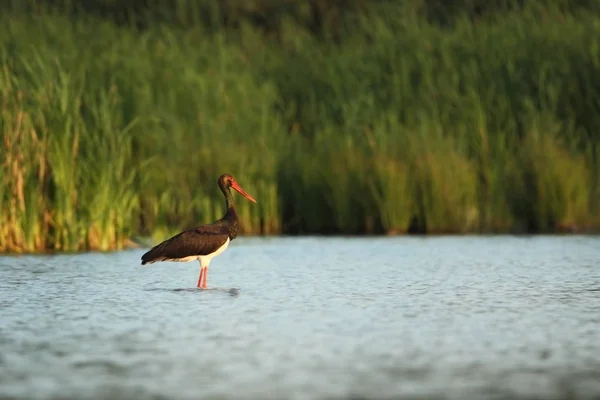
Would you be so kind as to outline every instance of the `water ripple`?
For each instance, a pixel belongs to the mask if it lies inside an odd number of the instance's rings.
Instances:
[[[139,267],[140,250],[73,255],[0,257],[0,399],[174,399],[469,399],[588,399],[600,397],[600,239],[596,237],[506,237],[454,238],[298,238],[240,239],[212,264],[208,291],[195,288],[199,265],[170,263]]]

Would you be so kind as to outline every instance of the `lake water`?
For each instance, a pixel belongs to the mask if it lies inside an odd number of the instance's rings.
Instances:
[[[387,238],[239,238],[211,264],[207,292],[195,288],[200,265],[196,262],[140,265],[141,249],[106,254],[92,253],[75,255],[0,257],[0,398],[5,399],[521,399],[600,399],[600,237],[587,236],[525,237],[491,236],[487,237]]]

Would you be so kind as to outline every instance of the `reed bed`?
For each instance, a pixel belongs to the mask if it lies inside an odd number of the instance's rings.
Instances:
[[[220,218],[225,206],[215,178],[229,171],[259,203],[237,201],[244,234],[550,232],[600,229],[600,13],[580,14],[534,7],[476,21],[462,17],[449,27],[389,9],[360,17],[342,39],[313,34],[295,21],[283,21],[276,40],[251,26],[207,30],[205,20],[184,26],[157,22],[142,29],[97,17],[53,12],[1,14],[0,27],[0,252],[115,250],[130,245],[132,237],[149,236],[157,242],[175,231]]]

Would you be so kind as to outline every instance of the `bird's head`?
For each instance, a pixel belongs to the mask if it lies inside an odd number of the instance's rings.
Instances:
[[[241,194],[249,200],[256,203],[256,200],[242,189],[240,185],[236,181],[234,177],[230,174],[222,174],[218,179],[218,183],[221,188],[232,188]]]

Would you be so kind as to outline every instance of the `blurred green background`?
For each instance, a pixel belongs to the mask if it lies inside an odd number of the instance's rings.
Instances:
[[[126,247],[131,238],[149,236],[154,243],[177,231],[220,218],[225,204],[215,181],[221,173],[231,173],[258,202],[254,204],[235,196],[244,234],[340,234],[591,231],[600,229],[600,2],[589,0],[502,1],[498,0],[278,0],[140,0],[124,2],[115,0],[10,0],[0,6],[0,252],[108,250]]]

